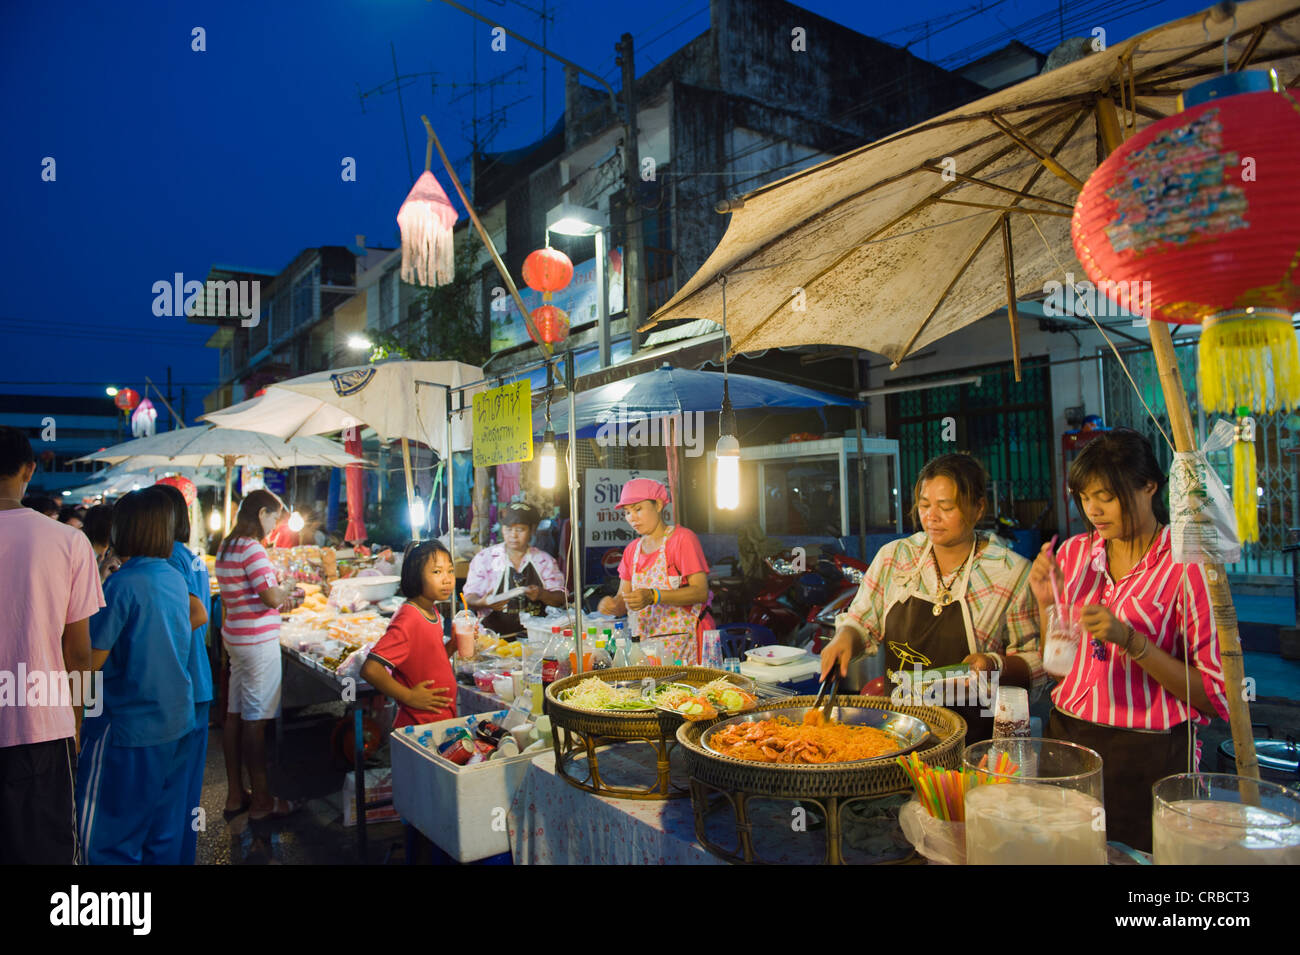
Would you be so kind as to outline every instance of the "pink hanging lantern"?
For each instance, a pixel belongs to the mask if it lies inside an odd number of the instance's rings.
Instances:
[[[427,169],[417,180],[398,212],[397,219],[401,233],[402,261],[400,278],[409,284],[432,287],[448,284],[455,279],[453,231],[458,215],[436,178]]]

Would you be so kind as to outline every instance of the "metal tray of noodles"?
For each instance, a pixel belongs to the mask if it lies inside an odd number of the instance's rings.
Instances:
[[[844,724],[869,727],[885,731],[898,739],[899,745],[897,749],[869,759],[845,761],[817,765],[847,767],[887,760],[909,753],[935,741],[926,723],[915,717],[887,709],[848,707],[837,707],[831,709],[831,721]],[[700,744],[711,753],[731,759],[739,759],[712,747],[712,737],[730,726],[783,717],[796,724],[801,724],[805,715],[813,707],[787,707],[746,713],[717,723],[705,730],[700,739]],[[782,764],[755,763],[758,765],[788,765]]]

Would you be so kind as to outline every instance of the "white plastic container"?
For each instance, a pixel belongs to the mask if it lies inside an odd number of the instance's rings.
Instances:
[[[472,862],[510,851],[504,816],[532,761],[539,754],[535,751],[461,767],[436,754],[436,745],[448,728],[468,725],[468,716],[438,723],[405,727],[390,734],[393,804],[404,821],[412,825],[459,862]],[[433,748],[422,746],[417,740],[426,730],[432,730]],[[501,714],[479,714],[478,719],[494,718]]]

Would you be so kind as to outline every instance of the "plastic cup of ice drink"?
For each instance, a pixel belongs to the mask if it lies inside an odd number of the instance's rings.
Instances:
[[[1225,865],[1300,864],[1300,794],[1270,781],[1258,781],[1227,774],[1198,773],[1173,775],[1157,781],[1153,789],[1153,858],[1156,865]]]
[[[1031,736],[1030,727],[1029,702],[1027,690],[1020,687],[998,685],[996,698],[993,732],[993,738],[1026,737]]]
[[[1063,619],[1059,607],[1055,605],[1048,610],[1047,630],[1044,636],[1042,656],[1044,669],[1047,674],[1057,679],[1062,679],[1068,675],[1074,664],[1083,636],[1083,629],[1081,624],[1069,609]]]
[[[977,784],[967,791],[965,801],[967,863],[974,865],[1104,865],[1106,860],[1105,818],[1102,800],[1102,758],[1093,750],[1063,741],[1033,738],[997,738],[968,746],[963,755],[963,767],[977,773]],[[1004,753],[1016,769],[994,770]]]
[[[477,616],[468,610],[462,610],[456,614],[452,621],[452,627],[453,635],[456,641],[458,655],[463,659],[471,659],[475,654],[475,640],[478,624]]]

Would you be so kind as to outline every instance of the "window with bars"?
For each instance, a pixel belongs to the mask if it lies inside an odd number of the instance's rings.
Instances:
[[[1053,438],[1050,399],[1050,368],[1045,358],[1023,360],[1021,381],[1016,383],[1011,362],[902,379],[896,383],[923,382],[979,375],[981,384],[951,385],[889,395],[887,406],[888,434],[898,437],[904,513],[911,513],[914,480],[924,464],[935,456],[956,451],[969,451],[983,462],[990,475],[990,499],[986,517],[1012,516],[1026,526],[1052,525],[1054,516],[1052,465]]]

